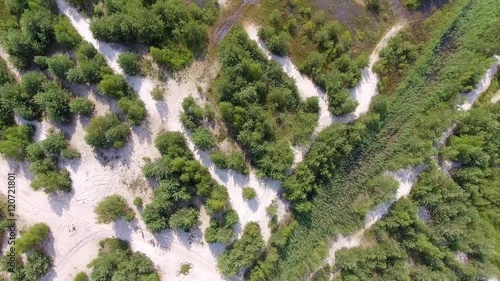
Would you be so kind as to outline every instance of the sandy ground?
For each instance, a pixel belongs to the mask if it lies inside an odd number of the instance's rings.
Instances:
[[[492,98],[491,98],[490,102],[493,103],[498,103],[496,102],[500,101],[500,89],[499,92],[498,90]]]
[[[415,183],[420,173],[427,169],[427,166],[417,166],[417,167],[400,170],[396,172],[388,172],[387,175],[389,175],[399,182],[399,187],[396,195],[394,199],[380,205],[366,215],[364,227],[359,231],[353,235],[346,237],[341,235],[337,237],[330,247],[329,254],[327,261],[330,265],[334,265],[335,261],[335,255],[338,250],[345,248],[352,248],[360,246],[362,241],[362,237],[365,231],[387,214],[390,207],[395,202],[401,198],[408,196],[414,183]],[[474,90],[463,95],[466,99],[464,103],[458,107],[459,110],[468,111],[479,97],[479,96],[487,90],[500,64],[500,60],[495,55],[495,61],[487,71]],[[446,140],[452,135],[455,130],[457,124],[453,124],[449,129],[445,131],[437,142],[435,146],[438,149],[445,144]]]
[[[21,76],[21,72],[11,63],[10,58],[10,57],[4,49],[0,46],[0,56],[6,63],[7,67],[12,74],[13,74],[16,81],[19,81]]]
[[[399,22],[392,27],[382,38],[370,55],[369,60],[369,65],[362,70],[362,78],[356,87],[350,90],[350,96],[358,102],[358,106],[353,113],[342,116],[338,116],[332,115],[328,108],[328,104],[327,95],[306,76],[301,74],[289,57],[282,57],[272,54],[268,49],[265,44],[258,36],[259,27],[252,23],[246,23],[244,27],[250,39],[256,42],[266,55],[268,59],[272,59],[281,65],[283,71],[290,77],[295,80],[299,93],[302,99],[310,97],[318,97],[320,110],[318,123],[311,138],[311,144],[319,132],[333,123],[348,123],[353,121],[363,114],[367,112],[372,99],[377,93],[378,75],[373,72],[373,67],[378,60],[380,52],[397,33],[405,26],[406,22]],[[294,166],[302,160],[308,150],[308,145],[301,147],[293,147],[294,155]]]

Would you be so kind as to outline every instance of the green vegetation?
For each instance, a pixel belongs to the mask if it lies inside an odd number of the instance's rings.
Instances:
[[[22,234],[22,236],[16,240],[16,250],[20,253],[25,253],[40,247],[50,232],[50,228],[44,223],[37,223],[32,226]]]
[[[118,107],[123,113],[127,115],[127,119],[135,126],[139,126],[145,118],[147,113],[146,110],[145,105],[143,101],[139,99],[134,97],[135,98],[122,97],[118,102]]]
[[[244,187],[242,190],[242,194],[243,198],[247,200],[251,200],[255,198],[257,194],[256,193],[255,189],[254,189],[251,187]]]
[[[14,64],[18,67],[23,68],[27,68],[30,64],[35,56],[44,54],[47,50],[50,44],[54,42],[54,25],[57,20],[57,9],[53,1],[40,1],[27,2],[29,1],[9,1],[11,5],[5,5],[10,7],[9,11],[14,21],[6,33],[3,37],[4,41],[4,46],[11,57]]]
[[[179,229],[188,230],[195,227],[198,223],[198,218],[199,214],[197,210],[194,208],[182,208],[178,210],[173,214],[172,215],[169,220],[169,224],[170,228],[175,229]]]
[[[187,145],[183,135],[179,132],[165,132],[159,134],[155,141],[155,145],[162,155],[162,158],[146,164],[143,169],[145,176],[154,178],[159,181],[159,187],[155,190],[152,202],[145,206],[142,217],[151,232],[158,232],[170,227],[188,229],[194,227],[197,223],[198,212],[194,209],[185,207],[193,204],[197,197],[205,203],[207,211],[212,216],[211,225],[213,220],[224,218],[230,210],[228,195],[226,189],[213,180],[207,169],[195,160]]]
[[[267,60],[254,42],[249,39],[243,29],[238,27],[233,29],[220,44],[218,54],[222,64],[222,70],[215,83],[220,112],[223,120],[229,129],[231,134],[248,152],[252,162],[257,168],[259,175],[276,179],[284,179],[285,173],[293,163],[293,153],[289,143],[296,144],[307,141],[317,122],[317,114],[305,112],[293,81],[283,73],[278,65]]]
[[[236,211],[232,210],[228,210],[223,218],[212,217],[210,221],[210,225],[205,231],[204,236],[205,240],[209,243],[221,243],[228,244],[232,242],[235,237],[232,229],[239,221],[238,215],[237,215]]]
[[[68,72],[73,66],[73,62],[69,56],[70,55],[64,54],[57,54],[45,59],[44,64],[46,64],[50,73],[54,76],[60,78],[64,78],[66,77]]]
[[[327,93],[330,111],[336,115],[343,115],[354,111],[357,105],[355,101],[349,97],[348,89],[354,87],[359,81],[361,77],[360,68],[366,64],[363,58],[353,59],[350,49],[353,43],[349,30],[344,26],[333,20],[328,20],[323,12],[313,12],[314,6],[306,1],[289,1],[267,0],[264,7],[273,7],[272,11],[266,13],[265,25],[259,31],[259,37],[265,41],[270,51],[276,55],[283,56],[288,55],[292,42],[301,42],[301,46],[294,49],[292,55],[301,72],[306,74]]]
[[[79,97],[74,99],[70,101],[69,106],[72,113],[78,114],[82,116],[90,116],[93,112],[95,107],[94,103],[93,103],[89,100],[88,99]]]
[[[140,69],[139,60],[140,60],[139,56],[134,53],[128,52],[124,52],[126,53],[121,53],[118,57],[118,62],[125,74],[131,75],[135,75],[139,73]]]
[[[98,257],[93,260],[88,266],[92,269],[90,276],[90,280],[136,280],[159,281],[160,279],[151,260],[144,254],[139,252],[132,252],[129,245],[125,241],[114,238],[108,238],[99,242],[100,247]]]
[[[23,160],[26,155],[26,148],[33,142],[32,138],[36,129],[32,126],[28,125],[20,125],[18,126],[14,126],[8,127],[0,132],[0,153],[5,156],[11,158],[19,160]]]
[[[143,205],[143,201],[141,197],[136,197],[133,202],[134,205],[138,207]]]
[[[218,257],[217,266],[220,272],[228,277],[232,277],[238,274],[238,271],[252,264],[259,256],[264,246],[264,241],[261,234],[259,224],[250,221],[244,228],[241,238],[232,245],[222,254]]]
[[[94,147],[101,148],[109,148],[107,147],[121,148],[124,146],[126,141],[130,134],[130,130],[128,126],[120,120],[118,116],[112,113],[109,113],[105,115],[93,118],[88,126],[87,125],[85,139],[86,143]]]
[[[199,6],[193,1],[184,2],[180,0],[161,0],[152,2],[135,1],[119,2],[99,1],[99,12],[94,13],[91,24],[91,31],[97,39],[112,42],[133,43],[137,42],[150,47],[150,54],[156,61],[171,70],[177,71],[187,66],[197,54],[204,50],[208,40],[207,31],[207,26],[213,23],[217,16],[217,10],[216,1],[202,1]]]
[[[16,265],[14,271],[10,276],[9,280],[18,281],[33,280],[38,280],[47,273],[52,265],[52,260],[42,250],[41,252],[43,242],[50,231],[49,227],[43,223],[37,223],[24,232],[15,242],[17,254],[27,254],[26,262],[19,256],[16,257]],[[7,272],[11,266],[6,263],[13,260],[8,255],[1,257],[0,266],[0,270]]]
[[[181,269],[180,267],[179,274],[182,275],[188,275],[192,267],[192,264],[188,263],[185,263],[181,264]]]
[[[30,162],[30,171],[34,174],[35,178],[31,183],[31,187],[35,190],[41,189],[46,193],[62,191],[69,192],[72,184],[69,172],[65,169],[58,168],[58,161],[62,158],[71,159],[80,158],[80,153],[69,146],[69,144],[62,133],[57,133],[53,131],[49,131],[49,133],[45,139],[37,143],[33,143],[26,147],[26,157]]]
[[[228,155],[220,150],[216,149],[211,152],[210,157],[215,166],[220,169],[231,169],[243,174],[249,174],[249,169],[245,163],[245,159],[243,153],[239,151],[232,152]]]
[[[402,2],[408,9],[413,11],[418,9],[425,1],[423,0],[402,0]]]
[[[165,93],[165,89],[159,86],[156,86],[151,92],[151,94],[152,98],[156,101],[162,101]]]
[[[192,136],[192,140],[195,145],[200,149],[205,150],[215,147],[216,143],[216,140],[213,134],[208,129],[204,128],[198,128],[193,131]]]
[[[60,16],[58,22],[54,24],[54,32],[56,41],[62,46],[69,49],[73,49],[81,43],[82,39],[81,37],[71,24],[68,18],[64,16]]]
[[[87,274],[84,272],[79,272],[75,277],[73,280],[74,281],[87,281],[89,280]]]
[[[346,142],[347,153],[317,177],[305,177],[310,170],[297,168],[289,179],[300,179],[296,187],[286,189],[291,191],[298,190],[296,200],[293,192],[285,196],[299,202],[304,200],[311,203],[303,205],[310,213],[295,213],[290,223],[296,224],[283,246],[277,247],[278,257],[264,254],[256,267],[263,278],[254,280],[296,280],[308,275],[311,270],[318,268],[326,254],[326,242],[337,234],[347,234],[358,230],[363,223],[365,206],[353,205],[359,195],[366,192],[365,188],[370,180],[380,175],[385,171],[426,163],[435,152],[432,144],[457,117],[456,108],[457,96],[464,87],[463,80],[474,85],[492,63],[492,56],[500,52],[493,27],[498,19],[493,10],[494,1],[487,0],[477,1],[462,0],[449,3],[427,20],[416,24],[410,31],[422,45],[417,50],[416,59],[398,80],[400,84],[390,92],[383,92],[374,99],[370,113],[359,121],[351,125],[333,126],[342,135],[333,137],[327,144],[326,152],[332,147],[342,147],[343,132],[362,132],[362,138],[353,138],[354,144]],[[319,184],[313,185],[316,194],[308,198],[309,191],[299,186],[312,186],[308,183],[319,180]],[[315,153],[309,153],[305,158],[304,163],[308,162],[307,158],[315,159]],[[378,194],[379,198],[383,198],[389,194]],[[266,253],[273,253],[270,246]],[[419,243],[426,244],[421,237]],[[383,192],[392,193],[390,188]],[[398,255],[397,251],[388,254]],[[467,80],[473,76],[472,83]],[[345,278],[359,279],[353,276]]]
[[[122,196],[114,194],[106,197],[96,206],[95,211],[97,218],[97,223],[110,223],[122,218],[126,219],[128,221],[132,221],[136,215],[133,211],[128,205],[126,201]]]
[[[76,50],[76,66],[70,69],[67,73],[66,79],[71,82],[79,84],[84,84],[97,83],[101,81],[106,74],[112,74],[112,70],[107,66],[105,60],[89,42],[82,41]]]
[[[14,78],[12,74],[10,72],[7,66],[7,63],[2,59],[0,59],[0,85],[3,85],[8,83],[12,83],[14,82]]]

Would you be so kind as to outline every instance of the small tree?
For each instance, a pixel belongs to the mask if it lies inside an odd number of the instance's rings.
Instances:
[[[170,217],[169,222],[169,226],[174,229],[182,229],[186,230],[195,227],[198,223],[198,211],[194,208],[182,208],[176,212]]]
[[[163,100],[163,97],[165,93],[165,89],[161,87],[157,86],[151,91],[151,95],[152,97],[155,101],[159,101]]]
[[[114,194],[116,195],[111,195],[106,197],[99,203],[95,209],[95,212],[97,216],[97,223],[110,223],[121,218],[124,218],[130,221],[134,218],[134,213],[127,204],[125,199],[122,196]]]
[[[128,86],[124,76],[115,74],[106,74],[100,82],[97,87],[100,93],[105,96],[109,96],[115,99],[118,99],[125,96],[128,96],[130,90]]]
[[[90,100],[89,100],[85,98],[79,97],[72,100],[69,105],[70,107],[70,111],[73,113],[85,116],[90,116],[94,110],[95,106]]]
[[[255,198],[256,196],[257,195],[255,190],[251,187],[244,187],[242,190],[242,194],[243,198],[247,200],[251,200]]]
[[[44,112],[47,117],[52,121],[59,124],[67,122],[68,120],[70,109],[69,104],[70,100],[70,96],[68,92],[60,87],[59,85],[52,81],[44,83],[43,88],[43,92],[38,93],[35,97],[35,102]]]
[[[112,146],[116,148],[120,148],[124,146],[126,139],[129,137],[130,133],[129,127],[119,119],[117,115],[112,113],[105,114],[107,115],[97,117],[92,119],[89,125],[86,129],[85,141],[88,144],[95,147],[106,148]]]
[[[87,281],[89,280],[87,274],[84,272],[79,272],[75,277],[73,280],[76,281]]]
[[[136,126],[140,125],[146,116],[146,110],[144,102],[141,99],[124,97],[120,99],[118,103],[118,107],[126,114],[128,119],[132,124]]]
[[[192,139],[194,144],[200,149],[204,150],[209,149],[215,147],[215,142],[216,142],[215,138],[211,132],[208,129],[204,128],[196,128],[192,134]]]
[[[80,43],[82,39],[78,33],[74,28],[69,21],[67,17],[61,15],[58,22],[54,25],[54,29],[56,41],[66,48],[71,49],[75,47]]]
[[[133,202],[134,205],[138,207],[143,205],[143,201],[141,197],[136,197]]]
[[[51,259],[42,252],[37,250],[35,250],[32,254],[28,256],[27,261],[25,268],[25,272],[26,280],[39,280],[39,278],[46,274],[51,266],[52,262]]]
[[[57,54],[53,56],[46,59],[46,63],[51,74],[59,78],[66,78],[66,75],[68,71],[72,68],[74,64],[73,62],[68,55],[62,54]]]
[[[25,253],[29,251],[34,249],[42,243],[45,239],[49,233],[50,229],[45,223],[37,223],[29,228],[16,242],[17,247],[16,250],[20,253]]]
[[[134,75],[138,74],[140,69],[139,64],[139,56],[134,53],[130,52],[126,52],[121,54],[118,56],[118,62],[120,66],[126,74],[130,75]]]

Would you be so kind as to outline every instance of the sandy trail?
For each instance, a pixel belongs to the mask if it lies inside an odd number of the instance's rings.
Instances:
[[[499,100],[500,102],[500,90],[496,92],[491,99],[490,102],[493,103],[493,104],[498,102]]]
[[[339,235],[332,244],[329,251],[329,256],[326,261],[331,265],[335,265],[335,255],[338,250],[345,248],[352,248],[360,246],[364,232],[368,229],[388,213],[390,206],[398,200],[409,195],[414,184],[421,172],[428,168],[423,165],[417,167],[400,170],[396,172],[388,172],[387,175],[389,175],[399,182],[399,186],[395,198],[378,206],[372,211],[367,214],[365,218],[365,224],[363,228],[353,235],[347,237]],[[466,111],[470,109],[474,103],[479,98],[481,94],[485,92],[489,86],[500,65],[500,60],[498,56],[495,56],[495,61],[486,72],[474,90],[463,95],[467,99],[464,103],[458,107],[459,110]],[[445,131],[435,144],[436,149],[440,148],[445,144],[447,139],[453,134],[457,125],[455,124]]]
[[[311,143],[319,133],[325,128],[334,123],[348,123],[353,121],[368,111],[371,100],[377,93],[377,86],[379,79],[378,75],[373,72],[373,67],[379,59],[380,51],[387,46],[388,42],[405,26],[406,22],[399,22],[392,27],[382,38],[372,52],[369,58],[369,65],[362,70],[362,78],[356,87],[350,90],[350,97],[357,101],[358,105],[353,113],[342,116],[338,116],[332,115],[328,108],[328,97],[320,88],[315,85],[311,79],[306,76],[301,74],[298,69],[288,57],[282,57],[272,54],[268,49],[264,42],[258,36],[259,27],[252,23],[246,23],[244,27],[250,39],[256,42],[259,47],[263,50],[268,59],[272,59],[277,62],[288,76],[294,79],[300,95],[303,100],[309,97],[317,97],[319,101],[320,112],[319,113],[318,123],[311,138]],[[293,147],[294,155],[294,166],[302,160],[308,150],[308,144],[304,147]]]

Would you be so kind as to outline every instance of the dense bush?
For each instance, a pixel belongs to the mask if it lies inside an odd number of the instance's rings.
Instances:
[[[109,96],[115,99],[119,99],[123,97],[129,96],[131,91],[124,76],[116,74],[105,74],[102,78],[97,87],[100,93],[105,96]]]
[[[204,49],[208,38],[206,33],[207,25],[213,23],[216,17],[217,10],[216,1],[204,1],[203,5],[199,6],[193,3],[187,5],[179,0],[160,0],[153,3],[134,2],[126,3],[105,2],[103,7],[106,12],[95,14],[91,24],[91,30],[95,37],[101,40],[112,42],[137,42],[150,46],[150,54],[157,62],[166,66],[172,70],[179,70],[187,66],[198,53]]]
[[[238,274],[239,270],[243,269],[253,263],[259,256],[264,246],[264,241],[258,224],[250,221],[244,228],[241,238],[237,241],[222,254],[218,257],[217,266],[220,272],[228,277],[232,277]]]
[[[198,211],[194,208],[182,208],[173,213],[172,215],[169,219],[169,224],[170,228],[175,229],[179,229],[188,230],[195,227],[198,223],[198,215],[199,217]]]
[[[145,119],[146,115],[146,110],[144,102],[138,98],[134,98],[122,97],[118,102],[118,106],[121,111],[126,114],[127,118],[130,122],[132,124],[136,126],[140,125],[143,120]]]
[[[7,108],[11,108],[14,113],[27,120],[34,120],[40,118],[42,111],[36,103],[35,104],[34,98],[36,94],[43,91],[43,86],[48,79],[40,72],[28,72],[24,74],[20,83],[15,85],[9,84],[4,85],[1,89],[2,94],[1,99],[2,105]]]
[[[70,98],[70,94],[54,82],[50,81],[46,82],[42,85],[42,91],[35,95],[34,101],[42,111],[47,118],[51,121],[58,124],[65,123],[69,121],[70,106],[69,107]]]
[[[50,231],[50,228],[44,223],[37,223],[32,226],[21,235],[21,237],[16,240],[16,250],[20,253],[25,253],[39,247],[46,238]]]
[[[69,105],[70,109],[71,112],[77,114],[84,116],[89,116],[93,113],[95,106],[91,101],[85,98],[78,97],[70,101]]]
[[[248,168],[245,162],[244,156],[241,152],[237,151],[233,152],[228,155],[220,150],[216,150],[211,151],[210,157],[215,166],[220,169],[231,169],[243,174],[248,174]]]
[[[61,16],[58,21],[54,26],[54,30],[55,36],[56,41],[64,47],[71,49],[75,48],[82,40],[81,36],[78,33],[74,28],[67,17]]]
[[[73,67],[73,62],[70,57],[66,54],[56,54],[46,59],[45,62],[51,74],[59,78],[65,79],[69,70]]]
[[[7,63],[2,59],[0,59],[0,86],[4,84],[11,83],[15,80],[14,79],[7,66]]]
[[[90,43],[84,41],[81,42],[76,51],[76,55],[77,59],[76,66],[68,71],[67,76],[68,81],[79,84],[88,83],[97,83],[102,79],[104,75],[111,74],[113,73],[111,69],[107,66],[104,59]]]
[[[284,74],[278,65],[268,61],[260,52],[256,44],[248,38],[246,34],[240,27],[231,31],[224,39],[220,46],[218,55],[222,63],[222,70],[216,82],[216,91],[218,96],[221,115],[234,138],[243,145],[249,154],[252,164],[256,165],[260,175],[282,180],[293,161],[293,153],[288,142],[295,144],[306,141],[312,132],[317,121],[317,115],[313,113],[306,113],[302,107],[298,91],[291,79]],[[308,119],[313,122],[303,122]],[[278,153],[281,157],[275,157]]]
[[[164,88],[157,86],[151,91],[151,94],[152,98],[156,101],[162,101],[164,96],[165,92]]]
[[[42,252],[37,250],[36,250],[28,256],[26,265],[24,268],[26,280],[37,280],[48,272],[52,264],[51,259]]]
[[[139,56],[134,53],[130,52],[124,52],[126,53],[121,53],[118,57],[118,62],[124,73],[130,75],[134,75],[138,74],[140,69],[139,64]]]
[[[106,197],[96,206],[95,211],[97,218],[97,223],[110,223],[115,221],[121,218],[125,218],[128,221],[132,221],[134,218],[134,212],[131,210],[126,201],[122,196],[114,194],[116,195],[111,195]]]
[[[61,157],[70,159],[79,158],[80,156],[79,152],[70,148],[68,143],[62,133],[56,133],[51,131],[44,140],[37,143],[30,144],[26,149],[27,153],[27,158],[30,162],[30,171],[34,174],[35,178],[31,183],[31,187],[35,190],[41,189],[47,193],[59,191],[70,192],[72,184],[69,172],[64,169],[59,169],[57,163]]]
[[[75,277],[73,280],[74,281],[87,281],[89,280],[87,274],[84,272],[79,272]]]
[[[15,65],[21,68],[27,68],[36,55],[44,55],[50,45],[54,40],[54,22],[57,20],[55,4],[51,1],[38,1],[28,6],[28,1],[21,1],[11,6],[10,12],[16,15],[18,22],[10,28],[5,37],[4,44]]]
[[[200,126],[203,118],[203,110],[196,102],[191,96],[189,96],[183,100],[182,105],[183,111],[180,116],[180,120],[185,127],[190,130],[194,130]]]
[[[86,129],[86,133],[85,138],[86,143],[94,147],[101,148],[107,148],[112,146],[115,148],[122,148],[130,134],[130,129],[126,123],[122,123],[116,114],[109,113],[105,115],[93,118],[90,122]]]
[[[216,143],[216,140],[213,134],[208,129],[204,128],[198,128],[193,131],[191,138],[192,136],[192,138],[193,143],[200,149],[205,150],[215,147]]]
[[[93,260],[89,265],[92,270],[90,274],[90,280],[136,280],[159,281],[160,279],[151,260],[144,254],[139,252],[132,252],[129,245],[125,241],[114,238],[108,238],[99,242],[100,247],[98,257]]]
[[[28,145],[32,142],[32,138],[34,134],[35,130],[33,126],[27,125],[22,125],[5,128],[0,134],[0,153],[7,157],[16,159],[21,160],[25,157],[26,153],[26,149]]]
[[[255,189],[254,189],[251,187],[244,187],[242,190],[242,194],[243,198],[247,200],[251,200],[255,198],[257,194],[256,193]]]
[[[207,212],[211,215],[216,215],[229,210],[229,204],[227,191],[213,180],[207,169],[195,160],[187,145],[182,133],[178,132],[165,132],[159,134],[155,141],[155,145],[162,154],[162,158],[145,165],[143,169],[145,176],[156,178],[159,182],[159,188],[155,190],[152,202],[145,206],[142,217],[150,231],[154,232],[158,232],[169,227],[167,223],[179,209],[191,204],[195,196],[200,196],[202,200],[206,203]],[[177,227],[186,221],[194,222],[194,211],[188,209],[175,216],[174,222]]]
[[[228,244],[232,242],[235,237],[232,229],[239,221],[237,213],[233,210],[228,210],[221,218],[211,217],[209,227],[205,231],[204,236],[205,240],[209,243],[221,243]]]

